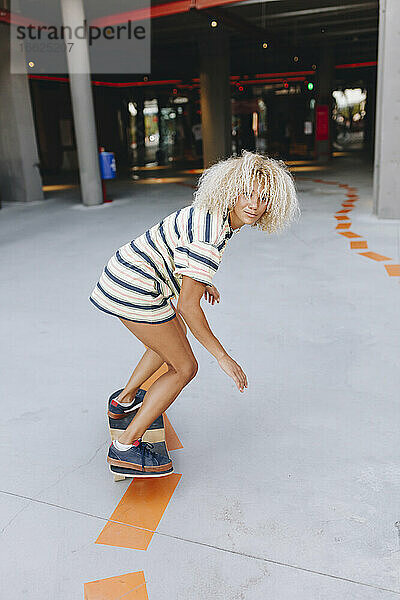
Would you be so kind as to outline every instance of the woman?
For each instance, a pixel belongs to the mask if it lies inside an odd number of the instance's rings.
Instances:
[[[118,249],[108,262],[89,299],[98,309],[119,317],[122,322],[147,348],[124,389],[117,398],[109,401],[109,417],[117,419],[139,408],[130,425],[110,447],[107,459],[110,465],[128,468],[129,474],[153,477],[169,474],[173,470],[171,461],[151,450],[151,446],[141,441],[141,437],[155,419],[164,412],[196,374],[198,365],[186,335],[186,324],[197,339],[216,359],[222,370],[233,379],[239,391],[243,392],[248,385],[246,374],[224,348],[212,332],[200,305],[202,296],[213,305],[219,302],[220,294],[212,282],[228,240],[246,224],[270,233],[281,231],[300,214],[293,180],[284,163],[244,150],[241,157],[233,157],[220,161],[204,171],[199,180],[192,204],[171,214],[137,238]],[[151,385],[144,398],[140,387],[165,362],[169,369]],[[178,299],[176,309],[170,300],[174,297]]]

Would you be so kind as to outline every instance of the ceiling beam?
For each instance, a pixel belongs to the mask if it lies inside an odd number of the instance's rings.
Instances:
[[[348,4],[346,5],[334,5],[326,7],[322,7],[298,10],[286,12],[269,14],[267,19],[272,19],[296,17],[307,16],[315,14],[334,12],[354,11],[361,10],[368,8],[374,8],[378,9],[378,0]],[[236,2],[234,6],[235,8],[241,6],[252,4],[263,4],[258,0],[241,0],[243,1]]]
[[[245,35],[267,41],[271,39],[271,34],[263,28],[251,23],[245,19],[234,14],[228,10],[215,7],[209,10],[204,10],[196,11],[196,14],[210,21],[214,19],[218,22],[218,26],[221,25],[235,30]]]

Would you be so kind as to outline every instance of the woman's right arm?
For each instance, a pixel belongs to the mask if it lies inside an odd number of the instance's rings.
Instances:
[[[195,337],[217,360],[220,366],[235,382],[239,390],[243,392],[244,388],[248,386],[247,377],[239,365],[227,353],[219,341],[212,332],[199,302],[204,294],[206,285],[187,276],[183,276],[181,289],[177,306],[177,310],[184,320]]]

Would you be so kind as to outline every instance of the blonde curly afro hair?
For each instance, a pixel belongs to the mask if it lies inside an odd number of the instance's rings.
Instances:
[[[212,212],[220,209],[224,211],[232,209],[236,203],[239,195],[250,196],[257,182],[261,201],[266,203],[266,210],[253,226],[269,233],[281,232],[293,221],[300,217],[300,210],[298,204],[294,180],[285,163],[260,154],[243,150],[241,156],[220,160],[205,170],[199,178],[197,188],[194,194],[193,206],[206,209]]]

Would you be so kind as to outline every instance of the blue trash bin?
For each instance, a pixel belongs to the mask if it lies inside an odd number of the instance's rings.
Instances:
[[[114,179],[116,176],[116,164],[115,160],[114,153],[104,151],[99,153],[101,179],[105,180],[110,179]]]

